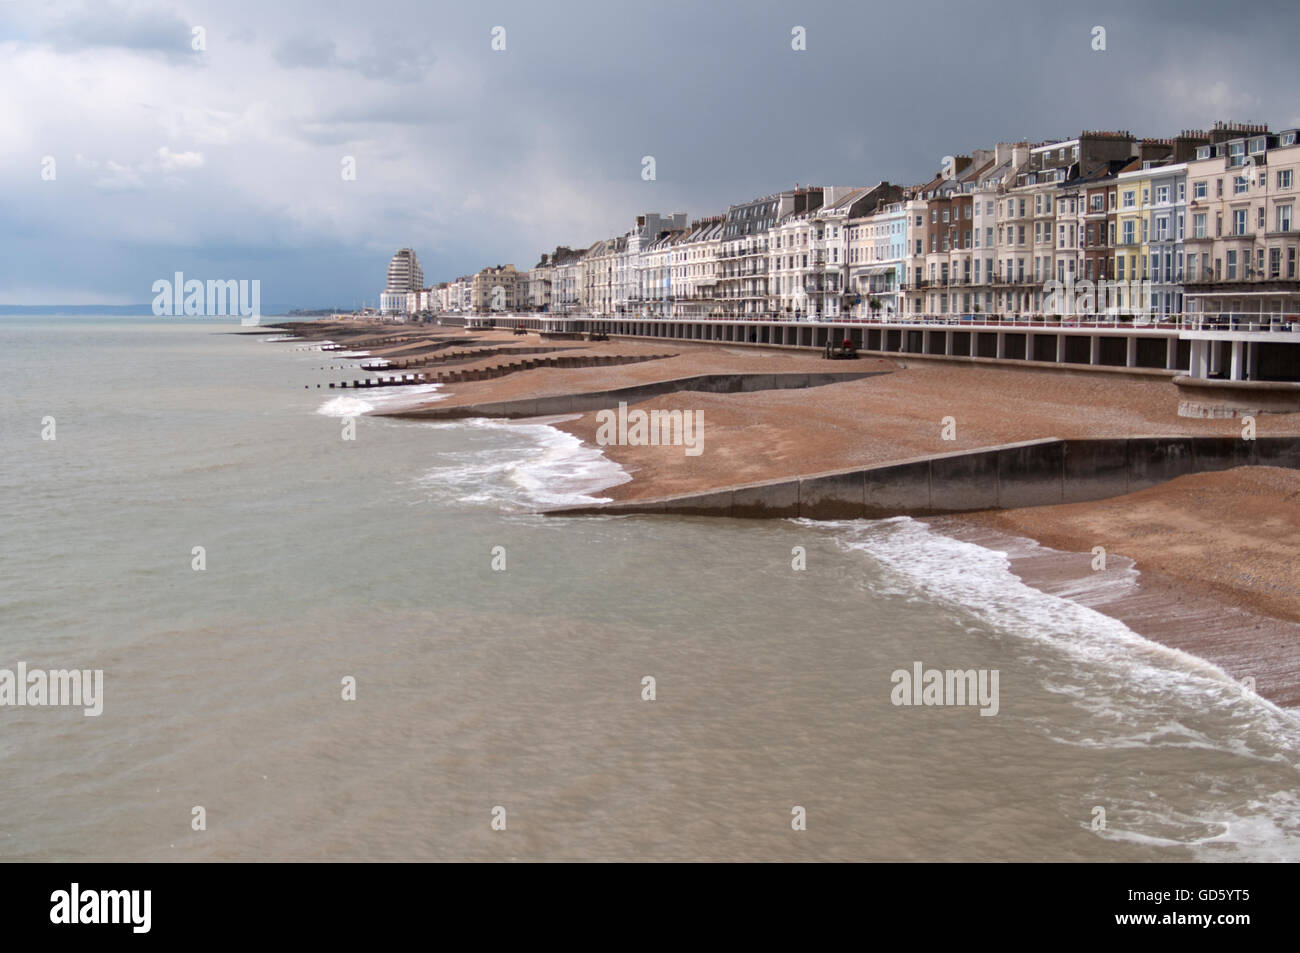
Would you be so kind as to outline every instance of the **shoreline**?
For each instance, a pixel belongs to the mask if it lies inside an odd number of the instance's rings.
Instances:
[[[920,518],[939,532],[1007,555],[1013,573],[1030,587],[1083,604],[1122,622],[1141,637],[1207,660],[1238,680],[1253,676],[1258,694],[1285,708],[1300,708],[1300,530],[1300,472],[1260,466],[1187,475],[1134,493],[1093,501]],[[911,365],[874,357],[852,362],[852,370],[885,371],[869,378],[798,389],[713,393],[682,389],[628,403],[640,409],[700,411],[707,429],[702,455],[685,455],[681,447],[600,445],[594,411],[513,418],[513,423],[543,425],[574,438],[619,468],[625,478],[588,494],[621,502],[657,498],[1041,438],[1133,437],[1152,432],[1241,438],[1240,421],[1177,417],[1178,393],[1168,382],[1015,367]],[[465,376],[441,387],[437,397],[393,402],[405,409],[575,395],[714,373],[733,374],[843,370],[806,351],[747,351],[721,344],[618,341],[565,341],[565,353],[586,353],[608,359],[656,354],[656,359],[601,366],[535,366],[494,376]],[[420,367],[476,371],[499,365],[512,346],[536,344],[536,336],[497,331],[321,323],[293,329],[305,339],[325,338],[369,351],[372,358],[425,353],[435,344],[434,358]],[[1269,414],[1259,419],[1259,436],[1300,435],[1300,414]],[[1106,549],[1109,583],[1100,585],[1091,563],[1096,546]],[[941,421],[955,420],[955,439],[941,437]]]
[[[1261,610],[1259,604],[1229,591],[1207,590],[1188,580],[1144,568],[1123,552],[1107,552],[1104,570],[1093,570],[1095,556],[1080,537],[1060,534],[1025,535],[1002,528],[1028,510],[1047,510],[1050,506],[918,518],[936,532],[1006,556],[1010,572],[1024,584],[1044,594],[1071,601],[1119,621],[1138,636],[1209,662],[1239,683],[1253,678],[1253,692],[1282,708],[1300,712],[1300,621]],[[581,413],[504,421],[508,424],[547,426],[560,433],[570,433],[558,425],[581,418]],[[589,493],[595,497],[635,481],[634,472],[616,463],[626,479]],[[581,440],[582,447],[603,452],[606,448]],[[1067,504],[1085,509],[1097,504]]]
[[[988,518],[944,517],[925,521],[937,532],[1006,555],[1010,571],[1028,587],[1082,605],[1121,622],[1140,637],[1212,663],[1238,682],[1253,677],[1255,693],[1284,709],[1300,711],[1300,623],[1228,603],[1184,580],[1145,570],[1131,558],[1117,553],[1108,553],[1105,571],[1093,571],[1094,555],[1089,551],[1060,549],[1033,537],[993,528]]]

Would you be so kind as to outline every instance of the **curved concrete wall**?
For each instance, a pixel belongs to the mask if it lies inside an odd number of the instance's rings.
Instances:
[[[1267,413],[1300,413],[1300,383],[1288,382],[1220,380],[1180,376],[1173,379],[1180,396],[1179,416],[1205,418],[1228,418]]]
[[[813,387],[877,376],[890,372],[876,372],[772,374],[722,374],[693,376],[599,391],[444,407],[434,406],[376,415],[402,417],[433,418],[500,417],[515,418],[588,411],[615,407],[620,402],[631,404],[664,394],[685,391],[729,393]]]
[[[1250,465],[1265,465],[1300,469],[1300,437],[1262,437],[1252,441],[1225,437],[1137,437],[1133,438],[1069,440],[1050,438],[971,451],[937,455],[869,468],[845,470],[661,499],[549,510],[550,515],[645,513],[763,518],[806,518],[824,520],[918,516],[1089,501],[1125,494],[1187,474]]]

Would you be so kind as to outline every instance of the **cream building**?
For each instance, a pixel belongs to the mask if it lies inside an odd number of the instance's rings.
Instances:
[[[495,312],[517,312],[526,300],[527,286],[526,275],[520,273],[512,263],[483,269],[473,277],[471,287],[472,292],[470,312],[479,314]]]
[[[670,280],[673,291],[671,313],[673,317],[709,317],[721,313],[721,307],[715,296],[717,285],[717,253],[720,246],[723,227],[723,216],[695,221],[670,248]]]
[[[1283,323],[1300,321],[1300,279],[1298,275],[1297,182],[1300,177],[1300,149],[1295,128],[1269,134],[1265,127],[1236,127],[1242,134],[1201,148],[1185,170],[1189,191],[1185,278],[1185,298],[1187,311],[1227,322],[1248,320]]]

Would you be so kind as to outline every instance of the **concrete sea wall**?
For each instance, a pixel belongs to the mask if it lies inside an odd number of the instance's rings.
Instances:
[[[610,408],[621,402],[631,404],[664,394],[687,391],[714,393],[730,393],[814,387],[877,376],[889,371],[876,372],[814,373],[724,374],[701,375],[598,391],[443,407],[434,405],[414,410],[396,411],[388,416],[443,419],[477,417],[517,418],[589,411]]]
[[[1180,404],[1178,412],[1180,416],[1206,418],[1229,418],[1266,413],[1300,413],[1300,382],[1236,381],[1178,376],[1173,380],[1179,391]]]
[[[824,520],[918,516],[1089,501],[1112,497],[1162,483],[1185,474],[1256,464],[1300,469],[1300,437],[1261,437],[1253,441],[1226,437],[1146,437],[1070,440],[1049,438],[963,452],[936,455],[873,467],[844,470],[652,500],[621,502],[546,511],[551,515],[646,513],[754,518],[804,518]]]

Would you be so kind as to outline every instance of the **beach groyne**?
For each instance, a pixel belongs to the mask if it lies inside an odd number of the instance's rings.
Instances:
[[[782,373],[742,373],[697,375],[596,391],[478,403],[446,407],[436,405],[389,412],[385,416],[444,419],[477,417],[514,418],[545,416],[610,408],[621,402],[631,404],[665,394],[688,391],[711,393],[741,393],[771,390],[815,387],[878,376],[891,371],[866,372]]]
[[[1122,495],[1188,474],[1255,465],[1300,469],[1300,437],[1260,437],[1254,440],[1228,437],[1144,436],[1124,438],[1071,439],[1047,438],[953,453],[933,455],[875,466],[848,469],[654,499],[626,501],[547,510],[548,515],[608,515],[641,513],[752,518],[803,518],[823,520],[925,516],[1092,501]]]
[[[569,357],[547,357],[486,366],[460,371],[445,371],[433,373],[402,374],[388,377],[370,378],[329,384],[330,388],[354,389],[428,383],[460,383],[495,379],[518,372],[543,368],[565,369],[616,366],[670,358],[675,354],[653,354],[649,355],[593,355]],[[511,352],[501,351],[498,356],[509,357]],[[471,416],[486,416],[481,413]]]

